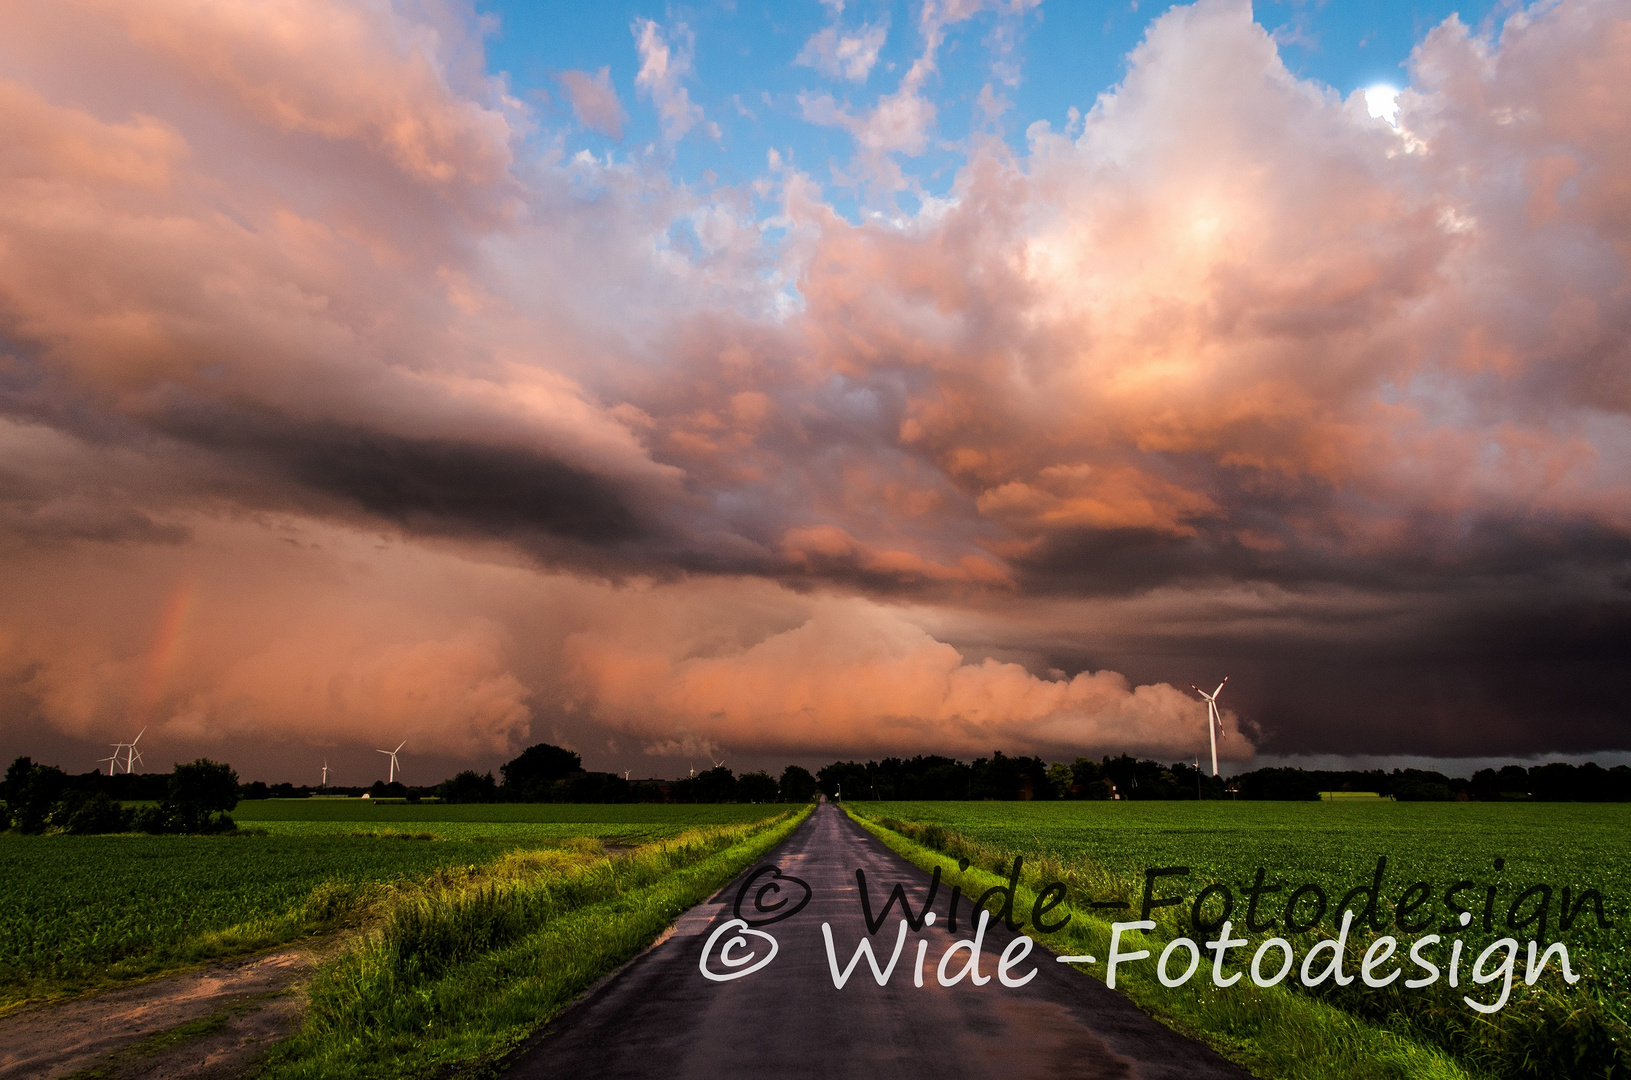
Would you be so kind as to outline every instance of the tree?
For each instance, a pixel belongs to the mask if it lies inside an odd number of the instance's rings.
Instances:
[[[817,777],[819,789],[830,798],[865,798],[870,794],[871,786],[865,766],[853,761],[845,762],[834,762],[818,770]]]
[[[803,803],[811,801],[817,792],[816,778],[808,770],[796,765],[789,765],[784,770],[779,781],[779,790],[781,801],[789,803]]]
[[[762,803],[775,802],[779,793],[779,787],[776,780],[763,771],[742,774],[736,781],[736,797],[740,802]]]
[[[492,773],[479,774],[473,770],[465,770],[442,782],[437,789],[437,795],[443,803],[486,803],[496,801],[498,792]]]
[[[238,776],[229,765],[200,757],[192,763],[177,763],[170,779],[169,790],[163,809],[178,831],[190,833],[230,830],[234,825],[227,813],[238,804]]]
[[[694,779],[695,800],[699,802],[721,803],[735,801],[737,794],[737,782],[732,771],[728,767],[721,765],[698,774]]]
[[[53,811],[67,792],[69,779],[63,771],[53,766],[36,765],[27,757],[18,757],[8,769],[4,785],[5,797],[14,827],[25,833],[39,833],[50,825]]]
[[[582,771],[580,755],[552,744],[540,743],[529,747],[515,758],[501,766],[504,796],[511,801],[528,802],[549,800],[553,783]]]

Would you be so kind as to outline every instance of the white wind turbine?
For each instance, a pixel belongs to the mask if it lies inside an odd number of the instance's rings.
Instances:
[[[389,778],[388,782],[395,782],[395,776],[398,766],[397,754],[405,744],[405,739],[395,750],[379,750],[375,751],[389,756],[390,760]]]
[[[322,767],[322,776],[320,786],[326,788],[327,779],[329,768],[325,758]]]
[[[114,747],[114,751],[110,758],[99,759],[110,763],[110,776],[115,773],[120,762],[120,753],[124,754],[123,764],[127,774],[133,772],[133,764],[142,762],[143,758],[136,746],[145,730],[145,726],[130,743],[108,744]]]
[[[1192,684],[1192,688],[1207,702],[1208,710],[1207,722],[1211,744],[1213,775],[1218,776],[1217,751],[1217,740],[1226,736],[1221,724],[1221,716],[1216,704],[1216,699],[1228,681],[1228,675],[1210,695]]]

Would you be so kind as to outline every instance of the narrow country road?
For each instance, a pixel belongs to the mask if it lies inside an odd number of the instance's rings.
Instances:
[[[542,1080],[567,1076],[696,1080],[740,1077],[923,1080],[1070,1078],[1161,1080],[1246,1080],[1246,1074],[1207,1048],[1160,1025],[1096,979],[1061,963],[1040,946],[1009,971],[1011,980],[1037,974],[1022,987],[1005,987],[997,977],[998,957],[1015,936],[999,925],[988,926],[979,965],[983,986],[965,978],[945,988],[937,980],[940,957],[954,941],[974,937],[964,900],[955,934],[946,932],[954,874],[942,883],[934,904],[935,922],[907,935],[895,969],[883,987],[862,957],[841,990],[835,987],[821,926],[830,924],[840,971],[849,964],[865,931],[854,871],[864,869],[875,918],[896,883],[904,884],[915,915],[929,892],[930,875],[902,860],[831,805],[822,805],[791,837],[759,861],[809,885],[810,901],[795,915],[758,928],[779,946],[770,964],[730,981],[711,981],[698,968],[709,937],[732,917],[742,877],[680,919],[673,934],[592,989],[513,1061],[509,1076]],[[764,959],[769,942],[749,934],[736,949],[722,949],[739,930],[722,931],[709,955],[711,972],[729,975]],[[901,923],[898,905],[870,939],[881,966],[889,964]],[[784,880],[762,896],[767,908],[787,899],[786,912],[804,896],[804,888]],[[744,919],[769,918],[752,899],[774,878],[757,877],[742,903]],[[918,941],[928,942],[921,989],[915,985]],[[955,977],[969,957],[966,947],[947,961],[947,978]]]

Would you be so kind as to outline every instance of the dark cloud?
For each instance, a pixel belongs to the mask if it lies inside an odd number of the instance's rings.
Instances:
[[[238,459],[413,532],[505,540],[527,548],[557,539],[584,545],[631,545],[651,533],[630,501],[632,493],[611,480],[541,452],[511,445],[493,445],[464,440],[399,435],[339,423],[298,420],[263,410],[225,410],[197,407],[169,411],[159,423],[168,435]]]

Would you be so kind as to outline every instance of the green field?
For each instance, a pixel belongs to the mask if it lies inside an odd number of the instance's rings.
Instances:
[[[28,836],[0,833],[0,1011],[34,999],[269,946],[352,919],[387,886],[416,882],[448,867],[482,867],[516,849],[559,847],[581,836],[624,847],[670,838],[690,829],[751,823],[787,810],[776,806],[553,805],[415,806],[348,801],[291,800],[241,804],[235,815],[249,836]]]
[[[672,836],[688,828],[740,824],[760,820],[786,807],[745,804],[412,804],[355,799],[291,799],[242,802],[232,813],[240,828],[284,836],[353,835],[363,833],[426,835],[449,841],[484,841],[502,844],[551,845],[573,837],[591,836],[616,845],[634,845]]]
[[[1265,908],[1274,917],[1292,887],[1318,884],[1332,900],[1372,880],[1378,858],[1387,857],[1383,917],[1408,886],[1420,880],[1434,885],[1433,899],[1415,918],[1432,911],[1432,931],[1466,939],[1469,965],[1482,945],[1509,933],[1525,941],[1539,935],[1509,931],[1502,924],[1510,902],[1530,885],[1598,889],[1607,900],[1606,929],[1584,914],[1566,934],[1558,931],[1555,899],[1546,939],[1567,941],[1581,984],[1566,988],[1554,971],[1531,991],[1519,980],[1510,1003],[1491,1019],[1474,1014],[1443,981],[1424,990],[1321,989],[1296,992],[1381,1029],[1447,1051],[1474,1076],[1624,1076],[1631,1061],[1631,962],[1631,842],[1631,806],[1616,804],[1397,803],[1385,800],[1344,799],[1309,803],[1213,802],[922,803],[856,802],[848,808],[937,850],[969,854],[992,870],[1023,854],[1033,888],[1045,878],[1064,881],[1086,920],[1089,900],[1130,903],[1131,914],[1099,914],[1099,919],[1137,920],[1147,868],[1189,867],[1188,876],[1162,878],[1155,895],[1192,898],[1213,881],[1227,884],[1244,908],[1243,892],[1262,866],[1268,882],[1286,885]],[[1202,1028],[1204,1010],[1150,979],[1140,1003]],[[1477,915],[1466,932],[1450,921],[1441,899],[1446,888],[1463,879],[1476,883],[1460,897]],[[1188,901],[1158,913],[1157,941],[1192,934]],[[1236,1056],[1272,1073],[1235,1034],[1201,1031],[1223,1047],[1240,1042]],[[1314,932],[1290,936],[1300,946],[1331,935],[1338,913],[1330,912]],[[1493,929],[1482,930],[1485,888],[1498,887]],[[1381,932],[1367,931],[1358,936],[1360,950]],[[1406,946],[1419,935],[1393,930]],[[1254,949],[1269,933],[1248,934]],[[1216,904],[1202,913],[1213,919],[1221,912]]]

